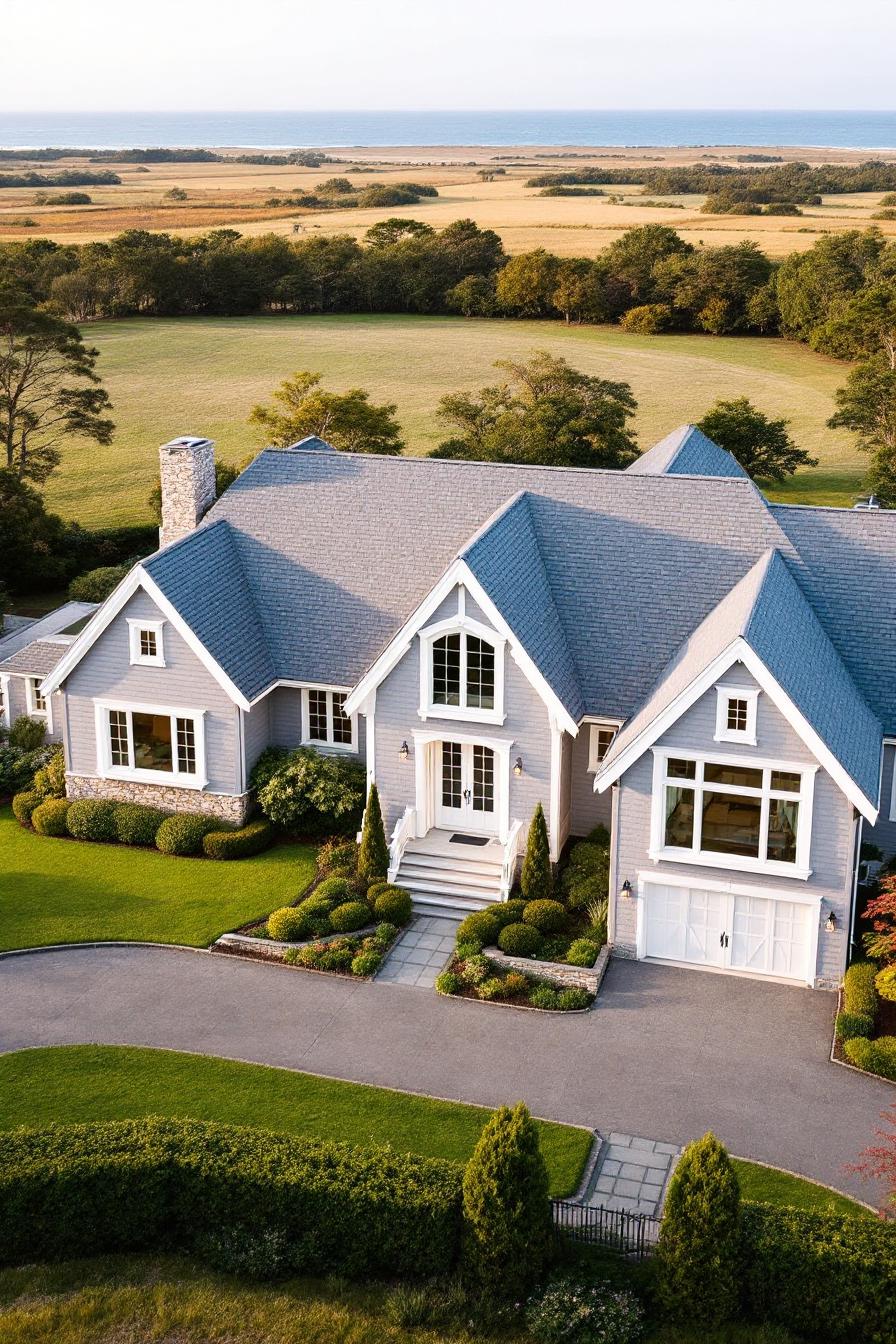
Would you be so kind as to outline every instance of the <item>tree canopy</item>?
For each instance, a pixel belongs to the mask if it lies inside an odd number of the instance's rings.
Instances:
[[[745,397],[732,400],[718,400],[698,424],[698,428],[717,444],[731,453],[752,478],[780,482],[800,468],[815,466],[818,462],[808,452],[798,447],[788,431],[789,420],[769,418]]]
[[[637,406],[628,383],[608,381],[577,371],[563,358],[536,350],[527,362],[496,361],[495,366],[508,374],[506,382],[481,388],[478,394],[461,392],[442,397],[437,414],[456,429],[456,434],[432,453],[434,457],[553,466],[622,468],[639,456],[633,431],[627,425]]]
[[[249,421],[263,429],[268,442],[276,447],[288,447],[310,435],[316,435],[341,451],[396,455],[404,449],[400,426],[395,417],[396,405],[391,403],[379,405],[371,404],[368,391],[355,388],[341,394],[321,390],[322,374],[298,370],[291,378],[285,380],[273,394],[276,406],[257,405],[250,414]]]
[[[845,386],[835,393],[837,410],[827,423],[833,428],[840,427],[852,430],[857,436],[859,448],[873,456],[867,484],[885,507],[896,508],[896,368],[883,353],[857,364],[849,374]]]

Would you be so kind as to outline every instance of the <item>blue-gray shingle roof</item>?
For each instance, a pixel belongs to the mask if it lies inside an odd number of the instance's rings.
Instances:
[[[747,474],[732,454],[719,446],[694,425],[684,425],[672,432],[633,462],[626,470],[632,474],[661,475],[665,474],[746,478]]]

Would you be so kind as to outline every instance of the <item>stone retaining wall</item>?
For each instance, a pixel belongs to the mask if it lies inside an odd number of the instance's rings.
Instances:
[[[292,942],[261,938],[239,933],[226,933],[217,939],[213,947],[242,952],[249,952],[275,960],[281,960],[287,950],[319,943],[327,943],[347,937],[366,937],[374,935],[377,925],[373,924],[349,933],[335,933],[296,942]]]
[[[248,792],[241,795],[226,795],[159,785],[66,774],[66,794],[69,799],[99,799],[137,803],[173,812],[186,812],[212,816],[241,826],[251,810],[251,797]]]
[[[508,956],[496,947],[485,947],[482,954],[496,967],[506,970],[516,970],[562,988],[578,987],[597,995],[608,964],[610,952],[610,946],[606,945],[601,949],[594,967],[587,968],[523,957]]]

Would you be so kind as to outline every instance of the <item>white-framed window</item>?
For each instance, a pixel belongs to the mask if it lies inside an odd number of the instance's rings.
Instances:
[[[199,789],[207,783],[205,760],[204,710],[104,702],[95,702],[99,773],[104,777],[117,778]]]
[[[163,629],[165,622],[161,620],[137,619],[128,618],[130,661],[131,665],[142,665],[165,666],[163,638]]]
[[[302,744],[320,748],[351,752],[357,752],[357,716],[346,716],[342,708],[348,692],[324,687],[310,687],[302,689]]]
[[[461,719],[478,722],[500,723],[504,721],[504,640],[493,631],[477,622],[460,617],[439,624],[421,632],[421,678],[420,717],[424,719],[431,717]]]
[[[732,869],[780,874],[805,879],[811,874],[809,865],[815,766],[743,758],[733,761],[720,756],[698,755],[675,748],[654,750],[654,775],[650,853],[653,859]]]
[[[721,685],[716,687],[717,699],[715,741],[736,741],[753,746],[757,745],[757,735],[756,730],[759,689]]]
[[[618,724],[607,722],[592,722],[589,726],[589,750],[588,771],[592,773],[597,771],[607,754],[619,730]]]
[[[47,731],[52,731],[52,712],[49,700],[41,694],[40,688],[43,680],[41,676],[29,676],[25,678],[26,710],[28,716],[36,718],[44,718],[47,723]]]

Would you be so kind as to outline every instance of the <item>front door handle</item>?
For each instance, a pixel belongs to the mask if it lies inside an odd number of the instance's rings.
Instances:
[[[466,788],[463,792],[463,796],[465,803],[469,804],[471,800],[471,790]]]

